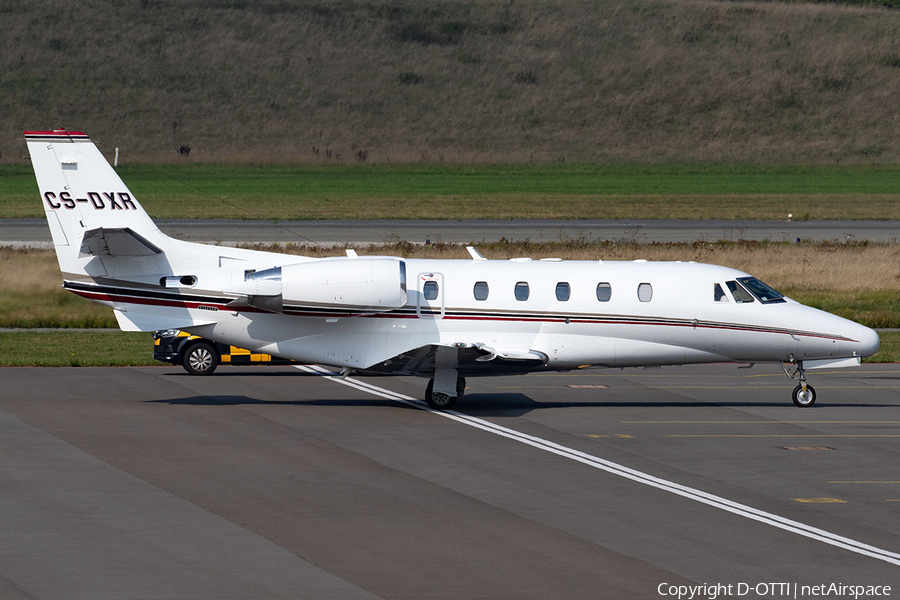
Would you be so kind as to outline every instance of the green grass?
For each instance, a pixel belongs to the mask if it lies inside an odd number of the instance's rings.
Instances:
[[[269,167],[243,167],[197,164],[184,166],[120,166],[120,175],[154,219],[213,218],[293,220],[322,219],[532,219],[786,219],[788,212],[798,219],[900,219],[900,168],[895,166],[793,167],[722,165],[593,166],[589,165],[536,166],[445,166],[373,165]],[[43,211],[32,171],[26,166],[1,166],[0,171],[0,217],[41,217]]]
[[[70,366],[139,366],[164,364],[152,359],[153,345],[151,334],[115,331],[60,331],[0,331],[0,366],[33,366],[47,367]]]
[[[895,290],[883,290],[845,291],[825,290],[819,291],[783,290],[786,295],[802,303],[866,325],[873,328],[900,328],[900,294]]]
[[[0,367],[119,366],[143,366],[164,364],[152,358],[153,346],[150,334],[113,331],[61,331],[0,331]],[[867,363],[900,362],[900,332],[881,332],[881,349],[872,357],[863,360]]]
[[[900,362],[900,331],[881,331],[879,334],[881,341],[881,345],[879,351],[871,357],[861,359],[865,363],[889,363]]]
[[[896,194],[900,189],[900,169],[896,166],[787,166],[725,165],[632,165],[606,166],[597,165],[525,166],[501,165],[466,166],[406,165],[294,166],[242,167],[196,164],[182,167],[162,166],[122,166],[118,170],[123,179],[135,186],[134,192],[175,193],[184,191],[183,181],[214,195],[289,194],[319,196],[331,194],[375,197],[401,195],[425,196],[497,194],[594,195],[849,194]]]

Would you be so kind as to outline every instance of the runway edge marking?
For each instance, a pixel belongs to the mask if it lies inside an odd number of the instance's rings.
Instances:
[[[437,411],[432,409],[423,401],[364,382],[342,377],[321,367],[303,365],[296,368],[373,395],[396,401],[475,428],[543,450],[618,476],[665,491],[762,523],[859,554],[900,566],[900,554],[882,549],[777,515],[664,479],[540,438],[526,434],[451,410]]]

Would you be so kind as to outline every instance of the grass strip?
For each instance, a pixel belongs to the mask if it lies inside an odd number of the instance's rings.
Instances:
[[[65,330],[20,330],[16,331],[0,331],[0,366],[56,367],[65,366],[143,366],[164,364],[152,359],[153,345],[151,334],[115,331]]]
[[[164,364],[152,358],[153,349],[152,334],[115,331],[56,330],[52,331],[14,330],[0,332],[0,367],[129,366],[151,366]],[[862,360],[866,363],[883,363],[900,362],[900,331],[880,332],[881,348],[874,356]]]
[[[811,291],[807,290],[793,290],[785,288],[784,294],[802,303],[860,323],[872,328],[900,328],[900,297],[895,290],[872,290],[850,291],[820,290]]]
[[[410,219],[669,219],[784,220],[790,212],[797,219],[900,219],[900,166],[847,166],[645,165],[608,166],[596,165],[525,166],[334,165],[330,166],[253,167],[192,164],[179,166],[119,166],[118,173],[155,219],[212,218],[292,220],[405,218]],[[0,218],[43,217],[36,181],[29,165],[0,165]]]
[[[871,357],[862,359],[862,363],[891,363],[900,362],[900,331],[880,331],[879,336],[881,340],[881,345],[878,352]]]

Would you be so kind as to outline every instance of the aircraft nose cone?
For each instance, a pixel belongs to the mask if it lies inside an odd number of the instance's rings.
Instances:
[[[805,346],[801,344],[800,350],[807,359],[823,359],[845,357],[867,357],[872,355],[879,349],[880,341],[878,334],[872,329],[855,322],[836,315],[808,307],[801,307],[799,315],[800,325],[808,331],[827,332],[826,338],[831,338],[832,342],[821,344],[811,343]],[[839,344],[833,345],[834,339],[832,335],[842,339]]]
[[[853,337],[858,341],[858,355],[862,357],[867,357],[876,353],[880,346],[880,339],[876,331],[870,328],[858,324],[858,330]]]

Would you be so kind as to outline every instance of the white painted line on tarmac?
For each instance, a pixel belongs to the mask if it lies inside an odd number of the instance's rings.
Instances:
[[[295,367],[307,372],[321,375],[335,382],[378,396],[431,412],[436,415],[567,458],[627,479],[665,491],[765,524],[859,554],[878,559],[896,565],[900,565],[900,554],[882,549],[811,526],[670,481],[540,438],[497,425],[484,420],[451,410],[437,411],[432,409],[423,401],[360,381],[340,376],[321,367],[304,365]]]

